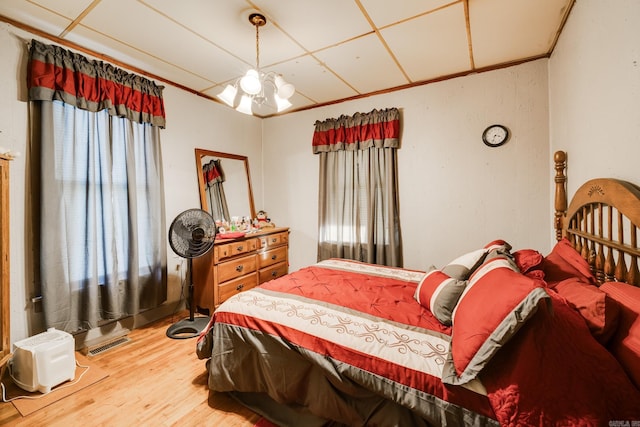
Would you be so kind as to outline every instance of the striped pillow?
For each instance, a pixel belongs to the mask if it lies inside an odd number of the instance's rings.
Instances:
[[[426,308],[443,324],[449,326],[451,325],[452,312],[467,284],[467,280],[458,280],[437,269],[430,270],[419,284],[415,292],[414,297],[422,306]]]
[[[452,314],[452,337],[450,351],[443,370],[443,383],[457,385],[464,384],[474,379],[502,346],[509,341],[531,316],[536,312],[540,301],[549,297],[544,288],[544,282],[522,275],[508,253],[500,254],[492,252],[487,261],[473,273]]]
[[[503,240],[494,240],[486,245],[482,248],[465,254],[453,260],[446,266],[442,268],[443,272],[448,275],[459,280],[466,280],[479,266],[483,264],[488,253],[492,251],[509,252],[511,247],[508,243]]]

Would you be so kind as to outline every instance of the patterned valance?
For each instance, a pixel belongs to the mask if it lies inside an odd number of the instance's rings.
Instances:
[[[332,118],[316,122],[312,145],[314,154],[331,151],[367,149],[372,147],[381,148],[399,148],[400,114],[396,107],[382,110],[374,110],[368,113],[357,113],[352,116],[341,116],[336,119]]]
[[[165,113],[162,95],[163,87],[143,77],[129,73],[110,64],[100,61],[90,60],[81,55],[54,45],[48,45],[32,39],[30,47],[28,74],[29,99],[45,101],[59,100],[76,107],[94,112],[106,110],[112,115],[123,117],[138,123],[148,123],[161,127],[165,127]]]

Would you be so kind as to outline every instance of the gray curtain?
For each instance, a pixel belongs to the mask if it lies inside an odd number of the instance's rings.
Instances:
[[[225,178],[220,159],[214,159],[204,165],[202,170],[205,189],[205,193],[209,211],[215,220],[230,221],[229,210],[223,186]]]
[[[318,154],[320,163],[319,196],[318,261],[334,257],[351,259],[370,263],[401,267],[403,263],[399,213],[397,173],[397,149],[399,145],[399,112],[396,108],[368,113],[317,122],[313,142],[314,152]]]
[[[164,206],[159,127],[148,124],[134,123],[125,118],[110,116],[107,111],[91,112],[57,101],[38,101],[41,119],[40,140],[41,169],[40,190],[40,221],[41,285],[46,326],[72,332],[97,327],[104,321],[119,319],[158,306],[166,300],[166,251]]]
[[[166,125],[161,85],[99,61],[92,61],[74,52],[33,40],[30,45],[27,81],[32,109],[33,171],[38,210],[34,218],[37,246],[34,251],[41,261],[35,277],[39,277],[46,325],[69,332],[95,328],[103,323],[159,306],[167,297],[165,220],[160,135],[160,128]]]

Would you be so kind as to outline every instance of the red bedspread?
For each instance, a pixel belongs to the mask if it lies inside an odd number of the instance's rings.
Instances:
[[[327,377],[338,376],[397,403],[433,424],[452,423],[452,416],[462,424],[496,424],[517,426],[582,425],[607,425],[611,421],[640,421],[640,392],[634,388],[614,358],[592,338],[582,318],[559,298],[553,296],[551,305],[541,305],[538,311],[496,355],[480,374],[480,380],[465,386],[452,386],[441,383],[442,365],[449,349],[451,328],[443,325],[413,298],[417,283],[425,273],[345,262],[330,262],[303,269],[235,296],[219,307],[212,319],[212,329],[204,334],[220,334],[220,339],[211,338],[215,345],[222,346],[238,331],[242,334],[231,348],[213,348],[209,383],[211,387],[220,391],[261,388],[263,383],[276,383],[277,379],[264,372],[244,374],[247,368],[229,354],[244,354],[254,350],[238,351],[238,346],[271,336],[327,371]],[[275,392],[280,400],[286,400],[287,389]],[[287,382],[282,387],[302,387]],[[331,419],[331,413],[318,414]],[[233,376],[244,377],[236,382]]]
[[[497,416],[502,426],[543,426],[558,425],[607,426],[617,420],[630,427],[634,420],[640,426],[640,393],[630,382],[613,356],[592,337],[582,317],[554,293],[550,293],[553,303],[552,308],[541,306],[538,312],[494,358],[481,375],[482,380]]]

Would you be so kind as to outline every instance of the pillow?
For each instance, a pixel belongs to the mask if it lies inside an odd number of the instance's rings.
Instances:
[[[572,247],[570,242],[565,237],[555,244],[550,254],[546,256],[542,264],[542,268],[545,274],[545,279],[550,287],[554,287],[560,281],[573,277],[579,277],[585,282],[594,284],[597,282],[591,271],[591,268],[584,258]]]
[[[544,258],[541,253],[535,250],[531,249],[522,249],[517,251],[513,252],[513,257],[520,271],[525,274],[538,269],[541,265]]]
[[[451,318],[452,312],[467,284],[467,281],[458,280],[451,277],[439,270],[433,269],[422,279],[415,291],[414,297],[422,306],[426,308],[443,324],[447,326],[451,326]]]
[[[640,390],[640,288],[625,283],[615,282],[607,282],[599,286],[601,290],[618,303],[620,311],[617,331],[609,342],[608,348],[622,366],[636,387]]]
[[[452,314],[452,330],[450,350],[443,369],[443,382],[447,384],[462,385],[474,379],[502,346],[510,340],[520,328],[537,310],[539,301],[549,297],[544,288],[544,283],[530,278],[518,272],[516,265],[505,255],[495,257],[482,265],[473,273]]]
[[[453,278],[460,280],[466,280],[484,261],[487,254],[492,250],[501,250],[507,253],[511,248],[511,246],[503,240],[494,240],[486,245],[482,248],[465,254],[455,259],[441,269],[443,272]]]
[[[568,304],[579,312],[587,324],[592,334],[601,344],[605,345],[609,340],[617,329],[620,309],[618,303],[596,286],[592,284],[584,282],[580,279],[574,277],[558,282],[553,289],[568,302]]]

